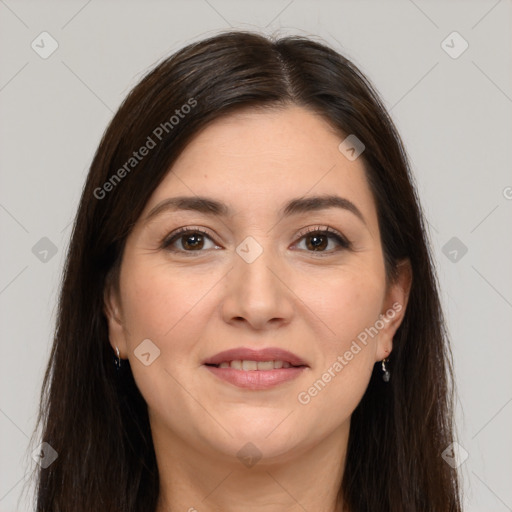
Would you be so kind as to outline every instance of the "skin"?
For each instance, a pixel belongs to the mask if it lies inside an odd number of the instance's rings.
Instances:
[[[343,139],[321,117],[295,105],[281,110],[246,110],[217,120],[196,136],[152,195],[127,241],[121,267],[118,289],[106,289],[105,306],[112,348],[119,347],[121,358],[128,358],[137,384],[147,403],[161,483],[158,511],[304,511],[335,512],[336,496],[342,479],[351,415],[366,390],[374,364],[391,354],[393,335],[404,317],[411,281],[410,264],[403,262],[397,282],[387,285],[375,203],[366,179],[362,157],[350,162],[337,148]],[[310,365],[297,379],[267,390],[246,390],[225,382],[210,373],[201,362],[220,351],[241,346],[256,348],[275,346],[294,352]],[[358,335],[398,303],[402,307],[309,403],[301,404],[297,394],[307,390],[349,348]],[[146,215],[163,200],[181,195],[210,197],[228,204],[235,215],[221,218],[192,211],[167,211],[145,223]],[[353,202],[364,216],[365,223],[348,210],[333,208],[279,218],[278,211],[290,198],[335,193]],[[188,235],[174,240],[175,253],[161,247],[161,240],[180,227],[207,229],[208,233],[199,249],[190,248]],[[346,250],[331,238],[321,238],[323,252],[312,250],[311,235],[304,237],[305,228],[324,229],[329,225],[350,240],[353,246]],[[264,251],[253,263],[247,263],[235,250],[248,235],[254,238]],[[151,339],[161,354],[147,367],[133,353],[144,339]],[[250,441],[263,457],[249,468],[236,455]]]

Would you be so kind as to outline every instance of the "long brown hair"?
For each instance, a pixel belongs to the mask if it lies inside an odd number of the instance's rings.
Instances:
[[[283,108],[292,103],[318,113],[342,134],[354,134],[365,144],[364,159],[366,173],[376,204],[388,279],[394,280],[398,261],[409,258],[414,278],[404,319],[396,333],[390,358],[391,382],[383,383],[377,364],[365,394],[352,416],[344,475],[339,497],[350,512],[457,512],[461,510],[457,472],[441,459],[441,453],[452,442],[454,393],[451,358],[424,221],[401,139],[373,87],[351,62],[325,45],[304,37],[269,38],[249,32],[227,32],[187,46],[159,64],[130,93],[108,126],[93,160],[80,201],[63,275],[55,336],[42,389],[38,421],[39,441],[48,443],[59,455],[49,467],[37,469],[37,512],[121,512],[154,512],[160,485],[146,406],[129,367],[117,376],[104,313],[104,289],[110,279],[116,280],[125,241],[148,199],[192,137],[213,120],[241,108]],[[155,144],[144,158],[132,160],[134,151],[149,143],[148,136]]]

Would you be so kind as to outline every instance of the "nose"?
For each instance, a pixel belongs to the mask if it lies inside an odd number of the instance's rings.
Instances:
[[[257,259],[249,263],[236,253],[233,267],[226,277],[227,281],[225,294],[222,305],[222,315],[225,322],[235,325],[247,325],[256,330],[270,330],[289,323],[294,315],[294,295],[289,282],[289,275],[283,265],[277,260],[277,256],[269,250],[264,250]]]

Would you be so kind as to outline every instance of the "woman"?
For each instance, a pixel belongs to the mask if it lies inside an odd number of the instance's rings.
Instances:
[[[75,223],[63,279],[55,339],[41,397],[40,422],[43,440],[59,455],[49,464],[39,465],[37,511],[298,511],[461,511],[457,474],[440,456],[452,441],[452,398],[450,354],[423,219],[400,138],[373,88],[353,64],[328,47],[299,36],[274,40],[252,33],[231,31],[190,45],[163,61],[133,89],[109,125],[90,168]]]

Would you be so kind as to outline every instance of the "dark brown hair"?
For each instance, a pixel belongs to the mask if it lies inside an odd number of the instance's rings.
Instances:
[[[410,259],[414,279],[404,320],[395,335],[389,364],[393,379],[384,384],[377,364],[365,394],[352,416],[344,476],[339,495],[349,512],[460,512],[458,475],[440,456],[452,440],[454,395],[451,359],[423,217],[400,137],[371,84],[351,62],[325,45],[304,37],[269,38],[249,32],[227,32],[187,46],[159,64],[131,91],[107,128],[92,163],[77,212],[63,276],[54,341],[42,389],[38,420],[40,441],[48,442],[58,453],[58,457],[47,469],[37,468],[37,512],[133,512],[154,512],[160,487],[146,404],[136,385],[129,366],[121,377],[116,375],[104,311],[104,291],[110,277],[115,281],[126,239],[148,199],[192,137],[212,121],[241,108],[284,108],[292,103],[318,113],[342,134],[355,134],[366,146],[363,156],[367,178],[375,199],[388,280],[394,280],[398,262]],[[161,137],[145,158],[126,164],[154,133],[161,126]]]

